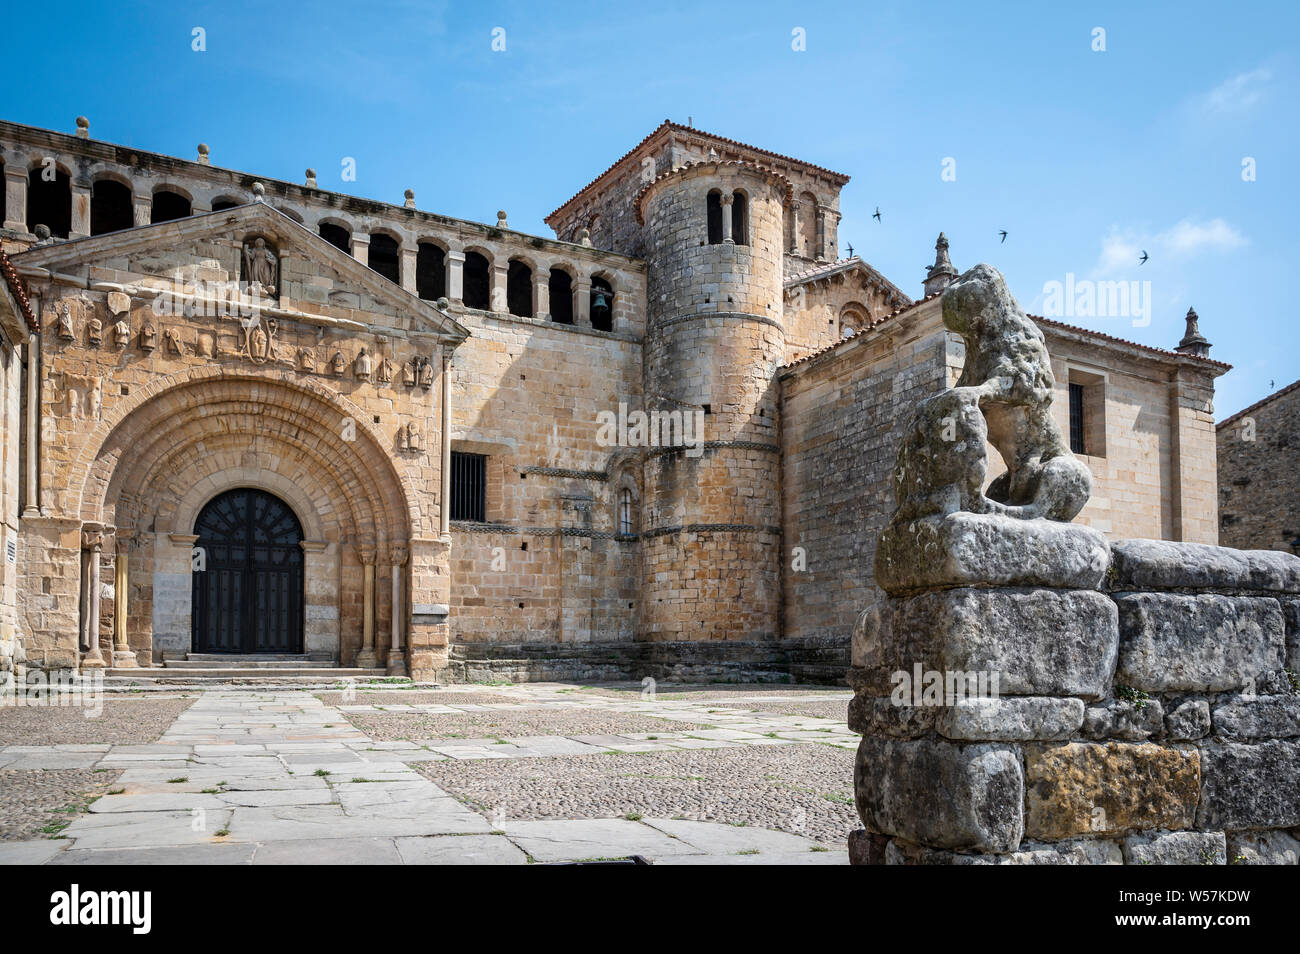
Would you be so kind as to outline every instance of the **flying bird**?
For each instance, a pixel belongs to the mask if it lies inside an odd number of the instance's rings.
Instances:
[[[1006,230],[1000,230],[999,233],[1001,237],[1001,243],[1005,243],[1005,240],[1008,234]]]
[[[878,206],[877,206],[875,211],[872,217],[878,221],[881,221],[881,213]]]
[[[848,257],[853,257],[854,253],[854,249],[851,243],[848,243],[847,250],[848,248]]]
[[[1139,264],[1142,265],[1146,263],[1148,259],[1148,254],[1144,249],[1141,255]]]

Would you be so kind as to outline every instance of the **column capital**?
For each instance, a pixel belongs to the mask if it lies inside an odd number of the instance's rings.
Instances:
[[[366,566],[373,566],[376,560],[377,548],[373,545],[367,544],[363,544],[356,547],[358,557],[362,564]]]
[[[389,546],[386,556],[388,562],[391,566],[398,567],[405,565],[409,555],[409,549],[405,544]]]

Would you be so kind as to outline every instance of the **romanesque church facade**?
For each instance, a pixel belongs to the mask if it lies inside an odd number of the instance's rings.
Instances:
[[[80,118],[75,135],[0,122],[4,182],[2,339],[4,563],[0,567],[0,661],[7,682],[27,668],[129,671],[180,662],[275,655],[424,680],[505,676],[831,678],[846,665],[855,616],[874,601],[873,544],[892,507],[891,473],[899,434],[917,400],[956,381],[963,345],[941,326],[938,295],[957,272],[943,236],[916,300],[859,257],[838,258],[839,196],[847,175],[667,121],[548,217],[555,239],[514,231],[503,211],[488,225],[420,211],[411,192],[394,205],[321,190],[311,169],[301,185],[220,168],[204,146],[188,161],[95,141]],[[1097,487],[1080,520],[1115,536],[1217,542],[1214,379],[1226,370],[1196,334],[1168,351],[1041,319],[1058,386],[1057,413]]]

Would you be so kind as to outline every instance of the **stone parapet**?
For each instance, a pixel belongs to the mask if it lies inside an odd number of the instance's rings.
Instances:
[[[1300,852],[1300,682],[1295,671],[1300,559],[1288,554],[1135,540],[1116,542],[1096,588],[952,586],[890,597],[862,616],[854,642],[850,726],[863,734],[855,770],[856,803],[865,828],[850,837],[851,860],[861,864],[1296,864]],[[1079,529],[1056,524],[1056,533]]]

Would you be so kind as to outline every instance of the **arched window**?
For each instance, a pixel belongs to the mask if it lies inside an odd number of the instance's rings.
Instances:
[[[485,255],[471,251],[466,253],[463,269],[463,303],[468,308],[483,310],[488,310],[490,306],[489,262]]]
[[[711,190],[707,196],[707,244],[720,244],[723,240],[723,232],[721,195],[718,190]]]
[[[193,213],[190,200],[181,194],[168,190],[157,190],[153,196],[151,223],[159,223],[187,217]]]
[[[525,317],[533,317],[532,301],[532,269],[524,262],[517,260],[511,260],[508,265],[507,282],[507,305],[510,314]]]
[[[420,298],[434,301],[446,295],[446,259],[444,250],[436,244],[429,242],[420,242],[417,247],[416,276],[417,293]]]
[[[856,302],[851,302],[842,307],[839,318],[840,332],[842,337],[847,338],[864,329],[869,322],[869,314],[865,307]]]
[[[131,189],[122,183],[109,179],[99,179],[92,184],[91,203],[91,235],[98,235],[130,228],[134,225]]]
[[[318,234],[329,243],[344,252],[351,255],[351,235],[348,229],[338,224],[322,222],[318,227]]]
[[[237,207],[242,204],[238,199],[228,196],[222,196],[213,200],[211,207],[213,211],[221,211]]]
[[[748,245],[747,235],[748,219],[747,196],[742,192],[738,191],[733,194],[731,213],[732,219],[732,238],[734,243],[738,245]]]
[[[798,246],[794,250],[794,254],[809,258],[815,258],[817,254],[817,208],[818,204],[816,196],[808,192],[800,194],[799,201],[798,218],[799,232],[797,236]]]
[[[559,268],[551,268],[549,282],[549,289],[550,311],[552,320],[559,323],[574,324],[573,307],[572,278],[567,272]]]
[[[55,169],[52,178],[47,179],[49,166],[39,165],[30,171],[27,204],[27,227],[29,232],[34,232],[37,225],[46,225],[54,236],[66,238],[71,230],[71,198],[70,179],[66,172]]]
[[[369,267],[391,281],[400,284],[399,248],[398,241],[385,233],[372,233],[368,256]]]
[[[619,491],[618,512],[618,532],[622,535],[630,535],[635,533],[635,523],[633,511],[633,494],[629,488],[624,487]]]
[[[601,277],[592,277],[591,283],[590,302],[590,310],[592,329],[606,331],[613,331],[613,304],[614,296],[612,287],[608,281]]]

